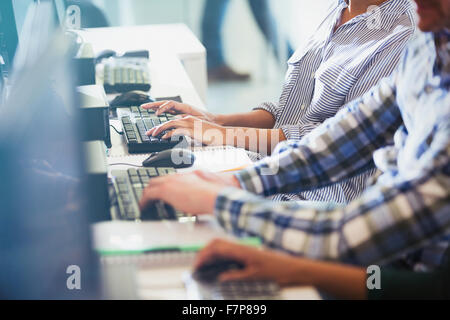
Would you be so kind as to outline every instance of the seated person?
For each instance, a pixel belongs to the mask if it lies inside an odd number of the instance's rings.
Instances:
[[[188,105],[175,102],[156,102],[142,107],[157,110],[157,114],[165,112],[179,113],[193,116],[168,122],[152,130],[148,134],[157,135],[168,129],[175,129],[165,135],[168,140],[172,135],[186,134],[205,144],[233,145],[266,155],[282,140],[299,140],[327,119],[333,116],[347,103],[361,96],[384,77],[390,75],[398,63],[401,53],[415,30],[413,5],[410,0],[351,0],[348,5],[344,0],[340,0],[335,3],[318,29],[305,47],[298,50],[289,61],[289,69],[279,104],[264,103],[251,112],[241,114],[215,115],[200,111]],[[303,193],[299,195],[276,196],[275,200],[295,200],[332,201],[340,203],[347,203],[359,195],[365,187],[367,178],[375,171],[371,171],[337,185]],[[370,5],[379,5],[378,10],[369,11]]]
[[[194,265],[197,269],[204,264],[217,259],[231,259],[244,265],[244,269],[226,272],[219,276],[218,282],[254,280],[268,280],[276,282],[281,286],[312,286],[324,293],[334,298],[353,299],[385,300],[390,299],[450,299],[450,249],[445,252],[443,266],[433,272],[414,272],[389,268],[382,268],[380,274],[380,288],[369,289],[367,285],[368,279],[367,269],[294,257],[280,253],[257,249],[222,240],[215,240],[199,253]]]
[[[398,260],[407,254],[411,264],[419,263],[432,268],[439,264],[447,242],[442,247],[438,242],[450,234],[450,50],[450,4],[448,0],[415,0],[418,6],[419,29],[430,32],[418,33],[405,52],[399,66],[392,76],[383,80],[362,97],[350,103],[336,115],[299,141],[279,144],[279,153],[233,175],[216,174],[200,172],[156,178],[145,189],[141,203],[144,208],[149,201],[162,200],[183,211],[193,214],[213,213],[225,229],[238,235],[252,235],[260,237],[267,245],[294,254],[318,259],[337,260],[357,265],[384,264]],[[344,181],[372,167],[374,163],[384,173],[359,198],[344,207],[327,204],[311,206],[294,202],[275,202],[267,200],[257,195],[269,196],[278,193],[306,191]]]

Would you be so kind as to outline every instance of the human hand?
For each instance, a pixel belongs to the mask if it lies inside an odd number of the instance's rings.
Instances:
[[[187,116],[182,118],[177,119],[166,122],[158,126],[153,128],[146,133],[149,136],[159,136],[162,132],[168,131],[162,137],[162,139],[170,140],[173,136],[188,136],[201,143],[207,145],[224,145],[226,136],[225,128],[211,122],[205,121],[193,116]]]
[[[199,253],[194,264],[194,269],[198,269],[204,264],[216,259],[229,259],[236,260],[244,264],[244,269],[228,271],[220,275],[218,280],[221,282],[231,281],[254,280],[269,280],[277,282],[280,285],[306,284],[307,280],[302,277],[302,270],[307,266],[308,261],[303,259],[294,257],[273,251],[265,250],[238,244],[224,240],[214,240],[201,251]]]
[[[175,208],[186,213],[196,215],[213,213],[217,197],[219,193],[224,187],[216,183],[211,182],[201,178],[195,173],[189,173],[185,174],[175,174],[151,179],[148,185],[144,191],[140,203],[141,210],[148,206],[152,201],[161,200],[171,205]]]
[[[214,122],[215,116],[208,112],[200,110],[190,105],[169,100],[161,101],[140,105],[143,109],[147,109],[154,110],[156,115],[158,116],[164,113],[167,113],[175,115],[180,114],[191,115],[204,120]]]

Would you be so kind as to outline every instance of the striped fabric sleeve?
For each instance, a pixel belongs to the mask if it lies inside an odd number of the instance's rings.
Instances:
[[[343,109],[334,117],[329,119],[298,142],[292,141],[285,142],[278,145],[273,156],[264,159],[258,162],[253,166],[235,174],[242,188],[257,194],[268,196],[280,193],[296,193],[330,185],[360,174],[373,166],[372,154],[379,148],[391,143],[395,132],[402,122],[401,114],[396,102],[395,79],[397,75],[393,74],[390,78],[386,78],[376,87],[360,98]]]
[[[284,125],[279,128],[283,131],[283,133],[287,140],[301,140],[302,137],[302,133],[301,133],[303,125]]]
[[[263,110],[268,112],[271,113],[275,120],[276,119],[277,119],[281,111],[281,109],[278,103],[269,102],[266,102],[262,103],[257,107],[252,110]]]
[[[449,233],[450,229],[450,204],[449,199],[450,195],[448,153],[447,147],[447,153],[431,167],[434,169],[415,180],[402,181],[390,186],[377,185],[368,189],[359,199],[342,208],[328,208],[312,207],[296,202],[275,202],[267,200],[243,190],[230,188],[223,191],[216,200],[215,215],[222,226],[227,230],[239,236],[248,235],[260,237],[267,246],[285,251],[291,254],[317,259],[330,260],[337,260],[356,265],[385,264],[395,260],[405,254],[412,252]]]

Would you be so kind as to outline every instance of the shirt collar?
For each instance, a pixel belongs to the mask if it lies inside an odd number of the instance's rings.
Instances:
[[[346,23],[350,25],[358,22],[362,20],[366,20],[368,24],[369,22],[376,23],[376,19],[380,19],[380,27],[386,30],[390,30],[399,17],[409,11],[413,12],[414,7],[411,0],[389,0],[378,6],[378,10],[368,10],[368,12],[362,14],[352,19]],[[347,8],[348,4],[343,0],[338,0],[338,7]],[[414,21],[416,17],[413,15],[411,17]]]
[[[434,72],[440,75],[442,79],[444,86],[448,86],[450,82],[450,33],[448,29],[444,29],[440,31],[433,34],[434,38],[434,42],[436,53],[436,59],[434,68]]]

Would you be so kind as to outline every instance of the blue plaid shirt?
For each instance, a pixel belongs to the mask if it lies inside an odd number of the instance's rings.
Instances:
[[[261,237],[268,246],[278,248],[293,254],[328,260],[338,260],[357,265],[386,264],[413,252],[416,261],[432,267],[439,264],[441,255],[446,246],[439,246],[438,242],[450,233],[450,100],[448,74],[450,62],[449,55],[449,32],[444,32],[437,34],[417,34],[406,50],[398,68],[392,76],[383,80],[361,98],[350,103],[336,115],[298,142],[287,142],[279,145],[276,154],[257,163],[252,167],[235,174],[244,190],[228,188],[221,193],[216,202],[215,214],[223,227],[239,235],[248,234]],[[260,197],[283,193],[300,192],[338,183],[357,175],[371,167],[374,163],[383,173],[374,184],[364,192],[360,198],[345,206],[338,207],[323,203],[314,205],[295,202],[276,203]]]

